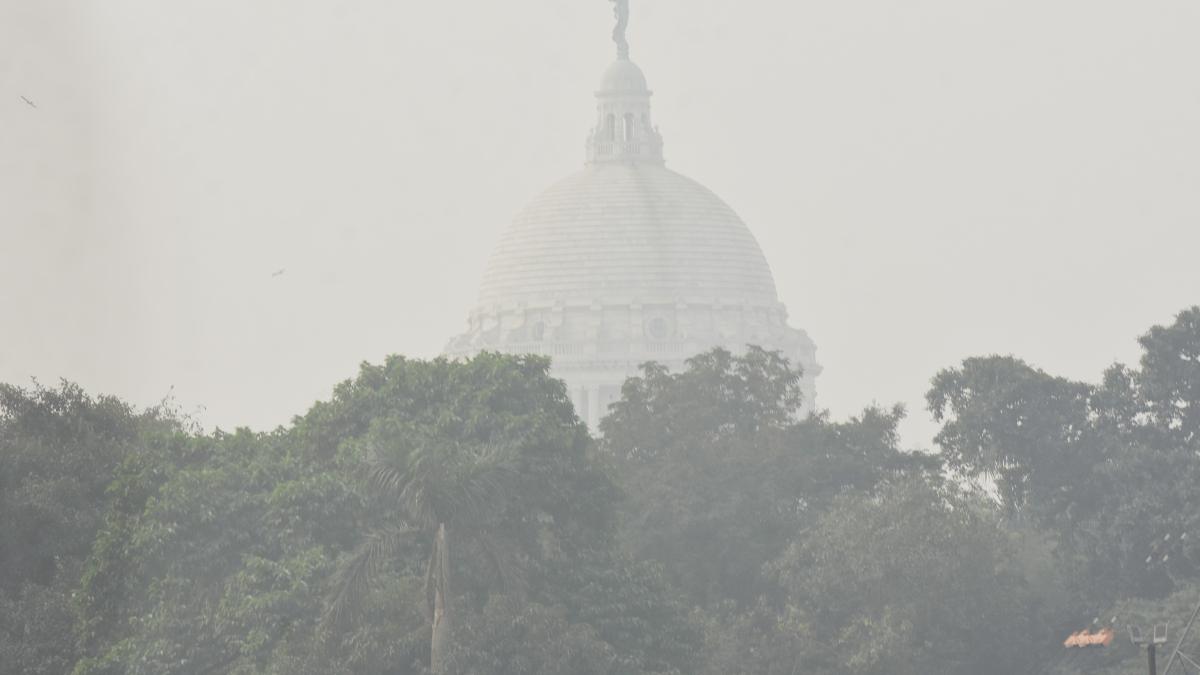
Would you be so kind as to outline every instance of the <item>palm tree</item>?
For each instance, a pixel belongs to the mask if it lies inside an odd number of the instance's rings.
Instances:
[[[408,521],[392,529],[371,533],[339,571],[335,579],[335,594],[327,609],[326,620],[335,622],[362,604],[362,600],[387,563],[394,560],[407,538],[416,535],[433,536],[426,568],[427,615],[431,623],[430,666],[434,675],[446,673],[446,653],[452,629],[450,606],[450,537],[459,530],[480,536],[479,527],[489,514],[497,512],[512,474],[506,453],[498,446],[490,444],[476,445],[449,443],[425,445],[399,460],[376,456],[369,466],[369,484],[380,496],[397,501]]]

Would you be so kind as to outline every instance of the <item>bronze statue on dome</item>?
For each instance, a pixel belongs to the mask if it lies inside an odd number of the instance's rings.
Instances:
[[[629,45],[626,36],[626,32],[629,21],[629,0],[610,0],[614,5],[614,12],[617,22],[613,32],[613,39],[618,46],[618,57],[621,59],[629,59]]]

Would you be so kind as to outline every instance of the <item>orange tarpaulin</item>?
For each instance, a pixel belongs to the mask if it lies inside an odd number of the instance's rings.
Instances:
[[[1076,632],[1069,636],[1063,643],[1065,647],[1107,646],[1111,644],[1114,638],[1114,632],[1112,628],[1103,628],[1096,632],[1092,633],[1086,630]]]

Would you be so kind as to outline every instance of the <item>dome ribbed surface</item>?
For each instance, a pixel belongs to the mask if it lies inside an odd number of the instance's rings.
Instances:
[[[605,93],[644,93],[648,92],[647,80],[641,69],[630,60],[620,59],[611,64],[602,77],[600,92]]]
[[[619,302],[721,302],[773,306],[778,302],[772,274],[756,240],[735,212],[706,187],[664,167],[650,164],[621,163],[592,165],[552,186],[520,213],[498,243],[486,269],[479,299],[481,307],[524,304]]]

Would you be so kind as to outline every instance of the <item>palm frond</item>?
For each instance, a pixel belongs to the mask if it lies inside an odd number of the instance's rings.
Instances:
[[[456,524],[465,521],[475,521],[497,511],[498,504],[515,472],[511,465],[511,453],[498,444],[465,444],[452,443],[424,446],[409,453],[403,461],[381,458],[372,462],[368,470],[369,485],[380,494],[396,499],[406,511],[410,520],[428,529],[440,523]]]
[[[362,609],[373,585],[386,570],[386,566],[396,560],[406,539],[415,531],[406,526],[370,533],[364,541],[338,569],[333,576],[331,590],[321,622],[323,629],[329,630],[354,618]]]
[[[397,495],[402,491],[409,475],[409,467],[395,460],[378,458],[372,461],[368,467],[368,483],[370,487],[384,494]]]

